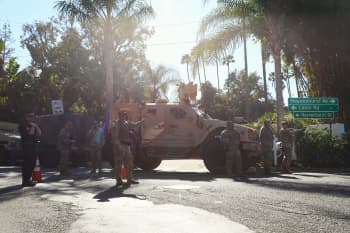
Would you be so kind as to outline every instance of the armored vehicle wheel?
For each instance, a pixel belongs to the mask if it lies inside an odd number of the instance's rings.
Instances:
[[[143,151],[138,153],[135,159],[135,165],[140,168],[144,170],[149,171],[154,169],[158,167],[160,164],[162,160],[160,158],[152,157],[148,157],[146,153]]]
[[[219,139],[214,139],[208,143],[204,152],[203,160],[206,167],[211,173],[216,174],[223,174],[225,171],[225,154],[224,149]]]

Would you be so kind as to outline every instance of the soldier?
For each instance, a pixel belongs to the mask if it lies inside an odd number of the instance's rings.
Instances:
[[[288,128],[288,123],[284,121],[283,123],[282,121],[282,127],[280,131],[280,139],[282,146],[282,150],[284,154],[284,157],[282,162],[282,166],[286,171],[287,173],[291,173],[290,166],[291,162],[292,150],[292,135],[289,129]]]
[[[123,183],[121,176],[121,167],[124,162],[126,170],[127,185],[136,184],[140,183],[137,180],[133,179],[133,173],[132,175],[133,167],[133,156],[131,152],[131,147],[132,140],[129,133],[131,128],[140,126],[143,121],[135,122],[131,122],[127,121],[128,116],[126,112],[119,112],[119,120],[114,123],[112,130],[112,137],[113,151],[115,164],[116,186],[122,185]]]
[[[19,130],[21,137],[21,141],[23,153],[22,172],[22,187],[31,187],[36,185],[30,181],[31,176],[33,170],[35,166],[36,150],[36,144],[38,141],[38,139],[41,135],[41,131],[39,127],[33,121],[34,113],[26,113],[24,122],[19,125]]]
[[[229,121],[227,123],[227,128],[221,132],[221,138],[224,145],[225,151],[226,161],[225,166],[226,164],[226,170],[227,176],[232,177],[232,169],[234,163],[235,165],[235,172],[238,176],[242,174],[242,160],[240,151],[239,147],[240,141],[240,134],[234,129],[234,125],[233,122]]]
[[[266,175],[270,175],[271,173],[272,159],[273,138],[273,132],[271,127],[271,123],[269,120],[265,120],[264,123],[264,124],[260,131],[259,138],[261,145],[263,158],[264,160],[264,170]]]
[[[71,121],[67,121],[64,126],[65,127],[60,130],[58,137],[58,141],[57,146],[60,153],[59,170],[61,175],[69,175],[68,167],[69,163],[69,157],[71,149],[72,143],[73,145],[76,141],[74,140],[73,131],[73,125]]]
[[[95,121],[93,125],[89,131],[87,136],[89,145],[89,150],[92,164],[91,168],[91,172],[92,174],[96,173],[96,168],[98,168],[100,174],[102,173],[101,160],[101,154],[102,148],[105,142],[104,134],[104,130],[102,126],[102,123]]]

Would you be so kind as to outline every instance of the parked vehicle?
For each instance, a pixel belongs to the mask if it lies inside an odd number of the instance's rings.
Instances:
[[[22,156],[20,144],[20,136],[18,132],[18,124],[14,123],[6,122],[0,122],[0,163],[3,164],[7,165],[12,164],[10,165],[15,164],[21,161],[22,160]]]

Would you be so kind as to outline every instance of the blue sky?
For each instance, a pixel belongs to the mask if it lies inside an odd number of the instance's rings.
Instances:
[[[156,11],[156,17],[148,22],[148,25],[153,26],[155,30],[154,36],[147,42],[148,46],[146,54],[152,65],[162,64],[178,70],[183,80],[187,80],[186,66],[179,63],[182,55],[190,52],[191,48],[195,45],[197,38],[197,33],[201,19],[216,6],[216,1],[212,0],[207,5],[203,6],[203,0],[149,0]],[[53,16],[57,16],[57,12],[53,7],[57,0],[27,0],[23,1],[15,0],[0,0],[0,6],[2,10],[0,17],[0,24],[9,23],[13,33],[12,37],[14,41],[12,45],[15,49],[15,55],[23,66],[30,64],[30,57],[28,52],[20,47],[20,37],[22,34],[22,25],[26,23],[32,23],[36,21],[46,21]],[[256,72],[262,77],[261,57],[259,44],[251,41],[248,44],[248,58],[249,72]],[[239,46],[233,54],[236,61],[231,67],[239,70],[244,68],[243,48]],[[207,71],[207,76],[214,86],[217,84],[215,66],[208,66]],[[220,69],[220,82],[221,88],[227,75],[227,68],[223,66]],[[273,72],[273,63],[269,63],[267,67],[267,73]],[[274,97],[274,91],[271,85],[269,85],[269,91]],[[296,91],[294,89],[291,94],[296,95]],[[285,104],[288,97],[285,92]]]

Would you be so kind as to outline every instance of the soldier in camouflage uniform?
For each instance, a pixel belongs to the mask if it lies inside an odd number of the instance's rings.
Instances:
[[[280,131],[280,139],[282,146],[282,150],[284,153],[284,157],[282,162],[282,166],[286,171],[287,173],[291,173],[290,168],[292,152],[292,135],[289,129],[288,128],[288,124],[287,122],[283,122],[282,125],[282,127]]]
[[[240,134],[234,129],[234,125],[231,121],[227,121],[227,128],[221,132],[221,138],[224,145],[225,151],[226,161],[225,166],[226,164],[226,170],[227,176],[232,177],[232,172],[233,164],[235,164],[235,172],[238,176],[242,174],[242,160],[240,151],[239,147],[240,141]]]
[[[69,163],[69,158],[71,150],[71,146],[77,141],[74,140],[73,129],[73,125],[71,121],[67,121],[64,126],[65,127],[60,130],[58,137],[57,147],[60,152],[59,170],[61,175],[69,175],[70,173],[68,169]]]
[[[90,158],[92,163],[91,168],[91,172],[92,174],[96,173],[96,168],[98,168],[100,175],[102,172],[102,147],[103,147],[105,143],[104,130],[102,123],[95,121],[92,126],[91,128],[88,132],[87,137],[89,145],[89,150]]]
[[[265,120],[267,121],[264,121],[264,124],[260,131],[259,138],[261,146],[263,158],[264,160],[264,166],[265,174],[267,175],[271,174],[272,160],[273,137],[273,132],[271,127],[271,123],[269,120]]]
[[[123,163],[127,171],[126,172],[127,184],[129,185],[134,184],[138,184],[139,182],[133,178],[133,173],[132,175],[133,167],[133,156],[131,152],[131,147],[132,140],[130,136],[130,132],[129,132],[132,127],[138,127],[144,121],[135,122],[135,123],[127,121],[127,112],[119,112],[119,120],[114,123],[112,130],[112,137],[113,151],[115,164],[116,186],[122,185],[123,183],[121,176],[121,168]]]

